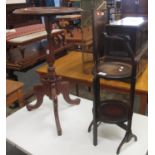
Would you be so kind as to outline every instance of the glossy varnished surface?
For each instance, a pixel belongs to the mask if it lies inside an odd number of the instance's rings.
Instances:
[[[72,8],[66,7],[27,7],[29,8],[24,8],[15,10],[13,13],[17,14],[30,15],[63,15],[70,14],[79,13],[83,10],[81,8],[77,8],[71,7]]]
[[[87,74],[83,72],[82,55],[80,52],[72,52],[67,55],[59,59],[55,62],[56,71],[57,75],[59,75],[67,79],[83,82],[89,84],[93,83],[92,82],[93,77],[92,74]],[[148,68],[146,68],[142,75],[139,77],[136,83],[136,93],[147,93],[148,91]],[[104,87],[118,89],[126,91],[130,90],[129,89],[129,84],[124,82],[109,80],[101,80],[102,86]],[[44,65],[38,69],[37,72],[39,72],[41,74],[47,73],[47,65]]]

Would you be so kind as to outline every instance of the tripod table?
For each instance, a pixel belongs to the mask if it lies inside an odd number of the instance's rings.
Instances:
[[[16,14],[36,16],[43,16],[45,20],[45,28],[47,33],[48,47],[47,51],[46,52],[46,60],[48,64],[48,69],[47,73],[45,77],[41,79],[42,84],[34,87],[34,92],[37,98],[37,100],[36,104],[32,105],[28,104],[26,108],[30,111],[37,108],[42,104],[44,95],[47,95],[52,101],[53,99],[54,113],[57,130],[58,135],[62,135],[62,131],[59,119],[58,110],[58,96],[61,92],[66,101],[70,104],[78,104],[80,103],[80,99],[76,99],[72,100],[69,96],[69,83],[66,81],[62,81],[61,77],[57,76],[55,71],[54,64],[55,59],[54,56],[52,44],[53,42],[53,37],[51,32],[53,28],[52,24],[55,22],[57,14],[58,15],[64,15],[75,14],[79,13],[83,10],[79,8],[58,7],[57,7],[29,7],[27,8],[17,9],[13,12]]]

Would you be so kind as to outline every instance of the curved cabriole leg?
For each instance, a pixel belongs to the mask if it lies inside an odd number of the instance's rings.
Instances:
[[[71,99],[69,96],[69,83],[67,81],[63,81],[62,83],[61,81],[61,85],[60,89],[62,90],[60,90],[63,96],[67,103],[68,102],[70,104],[79,104],[80,103],[80,99],[76,98],[78,99]]]
[[[126,133],[126,134],[119,146],[117,150],[117,154],[121,153],[120,152],[120,150],[123,144],[130,141],[133,137],[136,142],[137,140],[137,136],[131,133],[133,132],[130,132],[130,133]]]
[[[62,135],[62,130],[60,124],[58,112],[58,102],[57,97],[53,100],[54,112],[55,119],[57,130],[57,132],[59,136]]]
[[[120,150],[122,146],[127,140],[127,133],[121,142],[117,150],[117,155],[120,153]]]
[[[36,96],[37,100],[36,104],[33,105],[27,104],[26,107],[28,110],[29,111],[30,111],[39,107],[40,107],[41,103],[42,105],[44,94],[45,96],[44,91],[44,86],[40,85],[34,87],[34,92]]]

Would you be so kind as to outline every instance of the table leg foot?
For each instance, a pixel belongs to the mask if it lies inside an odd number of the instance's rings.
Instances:
[[[135,141],[137,141],[137,136],[133,134],[132,134],[131,130],[130,132],[126,132],[125,136],[124,137],[117,150],[117,154],[121,153],[120,152],[120,150],[124,143],[128,142],[132,139],[130,138],[134,138]]]
[[[69,83],[67,81],[63,81],[62,83],[61,81],[61,88],[60,86],[61,90],[60,90],[63,96],[67,103],[68,102],[70,104],[75,104],[75,105],[80,103],[80,99],[79,98],[75,99],[71,99],[69,96]]]
[[[41,103],[42,105],[44,94],[45,96],[44,87],[41,85],[36,86],[34,88],[34,92],[36,96],[37,100],[37,102],[33,105],[27,104],[26,107],[28,110],[29,111],[30,111],[39,107],[40,107]]]

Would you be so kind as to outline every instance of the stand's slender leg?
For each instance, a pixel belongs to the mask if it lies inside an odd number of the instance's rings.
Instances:
[[[93,145],[96,146],[97,144],[97,123],[94,119],[93,121]]]
[[[62,89],[60,90],[65,100],[70,104],[79,104],[80,103],[80,99],[76,98],[78,99],[71,99],[69,96],[69,83],[66,81],[64,81],[59,84],[61,84],[60,88]]]
[[[45,86],[39,85],[34,87],[34,92],[36,96],[37,100],[36,104],[32,105],[27,104],[26,106],[28,110],[29,111],[30,111],[39,107],[40,107],[41,103],[42,105],[44,94],[45,96],[44,87]]]
[[[60,124],[58,112],[58,102],[57,97],[53,100],[54,112],[55,119],[57,130],[57,132],[59,136],[62,135],[62,130]]]
[[[126,141],[127,137],[127,133],[121,142],[117,150],[117,154],[121,153],[120,152],[120,150],[122,146]]]
[[[137,136],[133,134],[132,134],[131,130],[130,132],[126,132],[126,133],[118,148],[117,150],[117,154],[121,153],[120,152],[120,150],[122,146],[125,142],[128,142],[132,139],[130,138],[134,138],[135,141],[137,141]]]
[[[91,128],[93,124],[93,120],[92,120],[88,128],[88,132],[92,131],[91,130]]]
[[[88,128],[88,132],[92,131],[91,130],[92,124],[93,126],[93,121],[92,121],[89,126]],[[97,127],[102,123],[103,122],[98,122]]]
[[[133,134],[132,133],[131,129],[132,123],[133,107],[134,103],[135,92],[136,76],[136,70],[137,66],[135,65],[138,65],[134,62],[133,61],[133,66],[131,75],[131,79],[130,92],[130,108],[128,114],[128,121],[126,131],[125,137],[124,137],[117,150],[117,154],[121,153],[120,152],[120,150],[122,146],[125,142],[128,142],[132,139],[130,138],[134,138],[135,141],[137,141],[137,136]]]
[[[93,143],[95,147],[97,144],[97,107],[98,109],[97,104],[99,104],[100,98],[99,100],[100,96],[100,87],[99,78],[97,77],[96,76],[93,80],[93,90],[94,94],[93,107]]]

